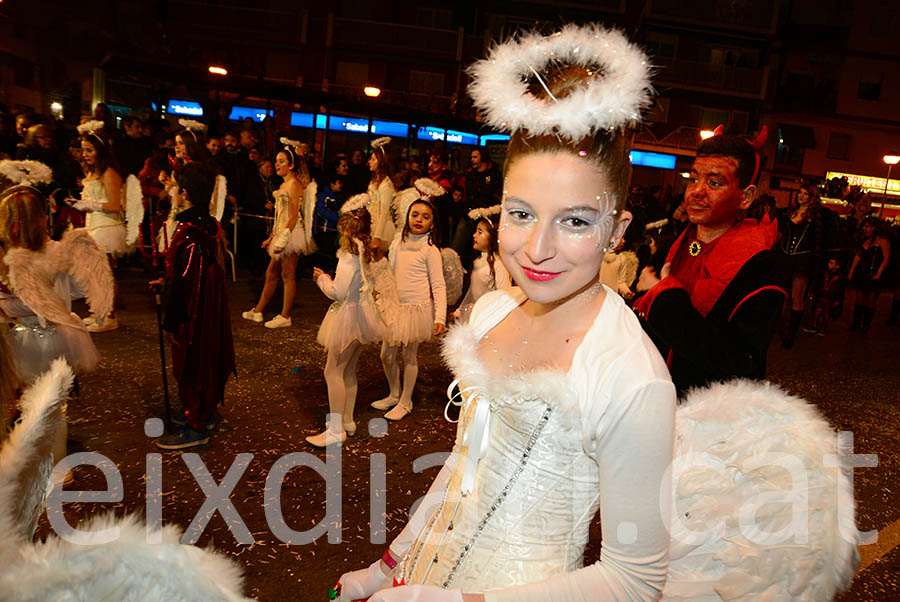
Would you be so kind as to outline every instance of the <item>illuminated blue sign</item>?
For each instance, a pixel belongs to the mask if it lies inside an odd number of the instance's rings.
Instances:
[[[262,122],[266,116],[266,110],[250,107],[244,107],[234,106],[228,118],[235,121],[249,118],[256,122]],[[268,113],[269,117],[273,115],[271,109]]]
[[[510,137],[508,135],[498,134],[489,134],[480,136],[480,143],[483,147],[488,141],[508,141]]]
[[[474,145],[478,145],[479,139],[477,135],[451,130],[446,130],[446,138],[447,142]]]
[[[329,129],[339,131],[346,131],[364,133],[368,133],[369,129],[369,123],[368,119],[355,118],[339,116],[329,116]]]
[[[385,136],[400,137],[404,138],[408,137],[409,128],[407,124],[397,122],[381,121],[373,120],[372,125],[372,134],[378,136]]]
[[[674,169],[676,161],[676,156],[667,154],[658,153],[634,150],[630,154],[630,158],[632,165],[636,165],[667,169]]]
[[[445,140],[445,130],[440,128],[430,127],[419,127],[417,133],[417,138],[421,140]]]
[[[300,127],[313,128],[313,119],[314,115],[312,113],[308,113],[292,112],[290,122],[292,127]]]
[[[167,109],[167,113],[182,115],[201,116],[203,115],[203,110],[201,105],[197,102],[185,100],[178,100],[172,99],[168,104]]]

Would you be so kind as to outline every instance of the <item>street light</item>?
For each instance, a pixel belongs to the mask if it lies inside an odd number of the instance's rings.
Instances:
[[[227,69],[223,67],[211,65],[208,69],[209,73],[224,76],[228,74]]]
[[[700,132],[700,136],[702,140],[705,140],[715,135],[715,132],[712,130],[701,130]]]
[[[381,91],[379,88],[371,86],[365,86],[364,91],[365,95],[369,97],[377,97],[380,95]]]
[[[888,172],[879,217],[883,217],[884,209],[887,199],[887,194],[892,168],[896,164],[900,161],[900,156],[896,155],[884,155],[883,158],[884,163],[888,165]]]

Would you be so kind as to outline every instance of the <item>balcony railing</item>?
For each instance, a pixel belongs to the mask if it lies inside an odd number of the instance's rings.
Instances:
[[[648,127],[635,134],[634,143],[654,147],[665,147],[675,149],[690,151],[696,151],[701,140],[699,128],[687,126],[680,126],[662,138],[658,138]]]
[[[734,30],[758,33],[774,34],[778,15],[779,0],[743,0],[739,2],[732,0],[651,0],[648,4],[647,14],[649,18],[690,23],[711,29],[725,28]]]
[[[768,77],[768,68],[750,68],[720,65],[688,60],[657,57],[653,60],[658,70],[654,83],[677,88],[709,90],[722,94],[763,99],[765,96]]]

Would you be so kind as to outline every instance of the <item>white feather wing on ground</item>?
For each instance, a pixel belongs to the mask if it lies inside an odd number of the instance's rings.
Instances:
[[[769,384],[740,380],[691,391],[676,413],[676,437],[673,476],[674,503],[669,573],[662,600],[720,601],[796,600],[827,601],[848,587],[859,566],[853,490],[844,473],[829,465],[828,458],[837,452],[836,434],[812,405]]]
[[[461,261],[457,253],[451,247],[441,249],[442,265],[444,278],[446,286],[447,306],[449,308],[459,300],[463,291],[463,285],[465,270],[462,266]]]
[[[66,233],[62,236],[60,248],[70,260],[68,270],[81,290],[85,291],[85,297],[94,315],[99,319],[103,319],[113,310],[114,296],[114,277],[106,255],[86,230],[77,228]]]
[[[220,222],[224,214],[225,207],[228,188],[227,185],[227,180],[225,176],[220,174],[216,176],[212,198],[211,209],[212,215]]]
[[[124,189],[125,199],[126,237],[126,246],[129,248],[133,247],[138,241],[141,226],[144,216],[143,196],[139,180],[134,174],[129,174],[126,180]]]
[[[50,476],[55,460],[51,451],[58,431],[65,424],[65,403],[72,385],[74,376],[71,369],[63,359],[59,358],[52,363],[49,370],[37,379],[20,400],[22,415],[9,437],[0,450],[0,548],[5,549],[30,542],[36,529],[50,483]]]
[[[318,248],[314,241],[312,232],[317,196],[317,184],[314,180],[309,183],[304,192],[302,212],[303,225],[308,247],[308,254],[314,253]]]

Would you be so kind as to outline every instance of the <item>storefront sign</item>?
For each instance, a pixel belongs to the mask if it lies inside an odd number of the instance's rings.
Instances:
[[[863,191],[875,193],[884,194],[886,178],[843,173],[830,171],[826,173],[826,180],[830,180],[834,178],[839,178],[846,177],[851,186],[859,186]],[[896,196],[900,196],[900,180],[895,179],[891,179],[888,184],[887,194]]]

